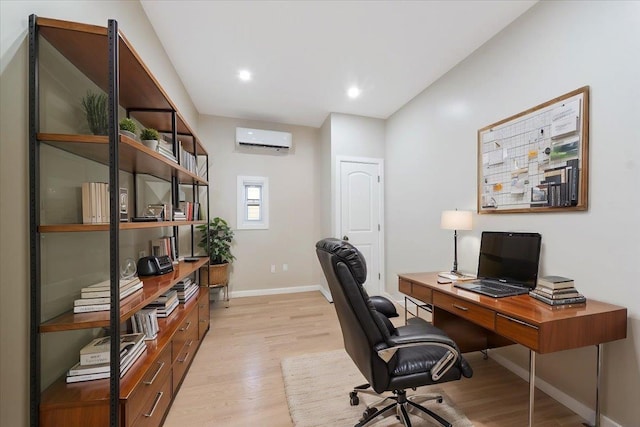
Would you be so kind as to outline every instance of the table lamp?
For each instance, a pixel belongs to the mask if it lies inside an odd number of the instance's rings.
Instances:
[[[441,219],[441,229],[454,230],[454,259],[452,273],[458,275],[457,268],[457,230],[472,230],[472,212],[470,211],[447,210],[442,212]]]

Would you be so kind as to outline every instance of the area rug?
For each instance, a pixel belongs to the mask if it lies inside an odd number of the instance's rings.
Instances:
[[[293,422],[296,427],[343,427],[354,426],[361,417],[366,405],[377,400],[375,396],[359,394],[360,402],[359,406],[349,406],[349,393],[354,386],[367,383],[345,351],[341,350],[305,355],[283,359],[281,364],[289,410]],[[443,396],[443,404],[432,401],[423,402],[423,405],[449,421],[456,427],[469,427],[473,426],[466,416],[456,409],[449,397],[435,386],[417,388],[416,392],[410,390],[408,394],[439,394]],[[423,427],[440,426],[435,421],[431,421],[412,415],[411,419],[413,427]],[[374,426],[401,426],[399,420],[392,416],[379,422]]]

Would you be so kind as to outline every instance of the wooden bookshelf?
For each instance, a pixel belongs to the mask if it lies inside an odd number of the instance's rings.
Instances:
[[[69,232],[84,232],[109,231],[109,223],[101,223],[99,224],[54,224],[40,225],[38,229],[40,233]],[[118,225],[120,230],[146,229],[153,228],[178,226],[201,225],[207,222],[203,220],[197,221],[165,221],[143,222],[122,222]]]

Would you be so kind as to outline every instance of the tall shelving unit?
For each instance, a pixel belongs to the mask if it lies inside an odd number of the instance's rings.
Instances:
[[[119,299],[120,262],[125,254],[121,253],[121,233],[127,233],[127,241],[143,240],[134,233],[161,233],[169,227],[178,242],[180,230],[188,229],[190,236],[190,255],[194,255],[194,226],[207,223],[209,202],[207,189],[203,206],[207,206],[205,219],[193,221],[120,222],[118,194],[122,173],[130,177],[134,184],[140,174],[150,175],[167,182],[171,189],[171,203],[176,207],[179,186],[191,186],[193,201],[199,201],[200,188],[208,189],[208,171],[202,177],[125,135],[119,135],[118,120],[126,114],[148,127],[172,134],[176,154],[178,139],[184,149],[203,161],[207,170],[208,156],[201,143],[172,102],[121,32],[115,20],[109,20],[106,27],[42,18],[32,15],[29,19],[29,127],[31,322],[30,335],[30,414],[32,426],[65,425],[119,426],[142,425],[160,425],[202,339],[209,328],[208,291],[202,287],[198,296],[183,304],[167,319],[159,319],[160,333],[156,339],[147,342],[147,350],[121,379],[119,346],[110,346],[110,379],[67,384],[64,374],[43,384],[44,366],[55,366],[55,372],[63,372],[72,366],[59,366],[43,357],[43,336],[50,334],[72,334],[71,338],[60,339],[61,352],[74,353],[86,337],[72,335],[76,332],[90,334],[95,328],[108,328],[112,344],[120,341],[120,334],[127,332],[128,319],[184,278],[197,274],[199,268],[207,263],[206,257],[191,263],[180,262],[170,274],[143,278],[144,289],[123,300]],[[49,45],[89,82],[108,94],[108,136],[53,132],[42,129],[43,117],[51,112],[41,104],[41,81],[40,46],[43,39]],[[43,146],[90,168],[108,168],[110,223],[88,224],[71,221],[50,222],[41,218],[49,207],[42,207],[43,193]],[[56,272],[61,295],[56,296],[62,303],[52,304],[51,290],[46,289],[47,299],[43,298],[43,289],[50,285],[42,270],[56,270],[50,255],[56,248],[43,251],[43,240],[48,236],[61,236],[76,243],[64,249],[72,254],[94,249],[83,247],[85,239],[108,231],[108,239],[90,238],[108,244],[108,273],[111,291],[110,311],[75,314],[68,302],[84,283],[72,271]],[[64,177],[65,194],[73,194],[83,183]],[[72,200],[68,200],[68,210],[78,209]],[[73,342],[66,349],[64,342]]]

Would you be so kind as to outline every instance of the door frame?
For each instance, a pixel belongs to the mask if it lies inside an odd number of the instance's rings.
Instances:
[[[378,253],[379,266],[378,295],[386,294],[385,265],[384,238],[385,231],[384,214],[384,207],[385,203],[384,194],[384,160],[381,158],[357,157],[351,156],[336,156],[335,160],[334,185],[333,198],[334,208],[333,233],[336,238],[342,239],[342,228],[341,219],[342,215],[341,195],[340,191],[341,187],[341,167],[343,163],[360,163],[377,165],[380,186],[379,187],[380,192],[379,197],[379,213],[380,231],[378,235],[379,255]]]

